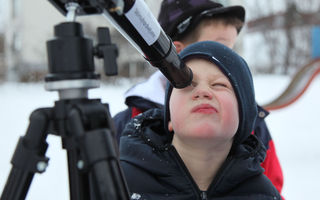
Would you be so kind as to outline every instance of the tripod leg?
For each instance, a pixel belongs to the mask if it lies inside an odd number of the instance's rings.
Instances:
[[[108,117],[110,117],[107,109],[101,104],[94,103],[89,106],[83,106],[81,112],[75,108],[69,112],[68,125],[72,133],[76,134],[75,136],[80,155],[77,159],[82,159],[84,166],[76,171],[79,171],[90,179],[90,199],[101,200],[105,200],[109,199],[116,200],[122,200],[129,199],[129,193],[119,163],[115,145],[116,144],[111,130],[112,126],[109,122]],[[89,124],[82,121],[82,114],[86,111],[92,112],[92,110],[96,110],[101,113],[103,109],[103,120],[104,124],[108,124],[108,126],[102,127],[97,127],[90,125],[92,130],[86,131],[83,126],[83,124]],[[100,119],[93,120],[95,124]],[[87,116],[84,118],[91,118]]]
[[[44,172],[47,165],[49,159],[44,156],[48,145],[47,145],[46,141],[47,134],[46,132],[48,127],[49,121],[51,114],[51,108],[43,108],[34,111],[30,117],[30,121],[28,129],[25,135],[20,138],[11,161],[13,167],[11,170],[2,194],[1,200],[18,200],[25,199],[26,196],[34,175],[36,172],[40,173]]]
[[[81,145],[83,145],[84,155],[85,160],[89,166],[90,172],[93,177],[93,184],[96,189],[95,193],[99,195],[97,199],[115,199],[120,200],[128,199],[129,194],[127,188],[127,186],[123,180],[123,175],[118,162],[117,155],[115,151],[113,143],[114,139],[108,129],[101,129],[92,131],[86,133],[85,137],[82,138]]]

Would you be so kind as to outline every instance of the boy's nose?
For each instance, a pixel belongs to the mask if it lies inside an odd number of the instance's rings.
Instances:
[[[210,90],[208,89],[210,88],[204,87],[199,88],[201,87],[195,89],[197,90],[194,91],[193,98],[194,100],[199,99],[212,99],[213,96]]]

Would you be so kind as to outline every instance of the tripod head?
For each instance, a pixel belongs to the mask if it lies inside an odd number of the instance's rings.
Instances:
[[[67,14],[67,18],[69,22],[59,24],[54,27],[54,32],[55,38],[47,42],[48,65],[49,73],[45,79],[46,83],[45,88],[50,91],[58,91],[61,99],[87,98],[87,89],[99,87],[99,83],[100,75],[95,73],[94,60],[94,56],[104,59],[104,70],[106,75],[117,75],[117,67],[116,58],[118,54],[117,48],[111,41],[108,28],[98,28],[98,44],[94,47],[91,39],[84,37],[81,23],[74,22],[76,15],[76,11],[79,7],[79,5],[75,3],[71,3],[66,7],[69,11]]]
[[[125,38],[139,51],[150,64],[159,69],[162,73],[171,83],[175,88],[183,88],[191,84],[192,78],[192,71],[181,61],[171,40],[164,32],[157,21],[149,10],[143,0],[48,0],[64,15],[69,15],[69,9],[70,4],[77,4],[78,8],[72,11],[79,15],[101,14],[106,17]]]

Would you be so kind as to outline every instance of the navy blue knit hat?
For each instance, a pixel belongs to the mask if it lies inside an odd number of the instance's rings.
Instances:
[[[241,6],[223,6],[222,4],[209,0],[163,0],[161,6],[160,11],[158,16],[158,20],[163,29],[173,40],[177,40],[183,35],[192,30],[195,25],[199,23],[199,21],[205,17],[219,16],[223,16],[224,18],[228,16],[233,17],[238,19],[244,23],[245,21],[245,9]],[[242,27],[242,26],[237,29],[238,33],[239,33]]]
[[[229,80],[233,87],[236,95],[239,107],[239,126],[236,134],[234,140],[234,144],[238,144],[243,142],[252,132],[255,121],[257,114],[257,108],[254,91],[252,76],[247,64],[243,58],[242,58],[236,53],[231,49],[219,43],[211,41],[205,41],[201,42],[198,42],[188,46],[180,54],[180,56],[183,61],[186,61],[193,58],[202,58],[207,60],[217,65]],[[169,102],[171,94],[173,88],[168,81],[166,90],[165,105],[165,127],[168,131],[168,123],[170,119]]]

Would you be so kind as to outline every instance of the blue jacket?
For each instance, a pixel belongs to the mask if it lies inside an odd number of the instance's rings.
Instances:
[[[182,200],[212,199],[231,200],[277,200],[281,199],[280,195],[267,177],[263,174],[263,170],[260,164],[263,160],[265,156],[265,148],[255,136],[251,135],[243,144],[239,145],[232,151],[212,182],[207,191],[200,191],[176,150],[171,144],[172,136],[165,131],[163,121],[163,112],[159,109],[152,109],[134,118],[126,127],[120,139],[120,162],[126,178],[133,199]]]

